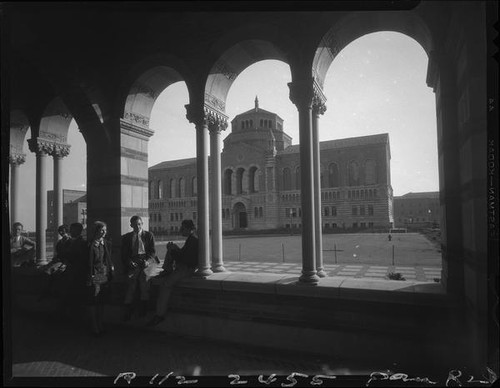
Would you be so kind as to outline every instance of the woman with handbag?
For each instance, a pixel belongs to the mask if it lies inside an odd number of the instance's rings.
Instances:
[[[89,268],[87,280],[87,284],[89,293],[89,301],[88,306],[91,328],[94,335],[99,336],[104,332],[103,322],[104,304],[106,295],[109,291],[109,283],[112,279],[114,268],[111,259],[112,243],[104,238],[107,232],[107,225],[101,221],[94,222],[94,232],[92,240],[89,243]]]

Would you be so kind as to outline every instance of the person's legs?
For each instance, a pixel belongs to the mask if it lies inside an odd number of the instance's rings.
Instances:
[[[122,318],[123,321],[129,321],[131,318],[133,310],[133,305],[134,297],[136,292],[138,280],[138,273],[128,279],[128,282],[126,294],[124,302],[124,310]]]
[[[138,278],[138,284],[140,292],[140,309],[139,313],[141,317],[145,316],[147,312],[148,303],[149,299],[150,284],[144,272],[145,271],[141,271]]]
[[[191,276],[192,271],[186,268],[178,268],[166,277],[164,283],[160,285],[159,293],[156,308],[156,317],[164,317],[168,308],[169,300],[171,295],[172,289],[179,281],[187,277]]]

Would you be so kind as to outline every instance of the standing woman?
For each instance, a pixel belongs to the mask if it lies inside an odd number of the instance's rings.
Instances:
[[[111,259],[112,243],[104,238],[107,232],[107,224],[101,221],[94,222],[94,233],[92,238],[89,243],[89,263],[87,275],[87,283],[89,294],[88,308],[91,327],[93,333],[98,336],[104,332],[103,321],[105,295],[109,292],[109,282],[111,281],[114,269]]]

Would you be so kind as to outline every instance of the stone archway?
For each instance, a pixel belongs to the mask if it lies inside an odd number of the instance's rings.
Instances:
[[[235,230],[239,230],[248,228],[248,215],[246,207],[242,202],[238,202],[233,206],[234,228]]]

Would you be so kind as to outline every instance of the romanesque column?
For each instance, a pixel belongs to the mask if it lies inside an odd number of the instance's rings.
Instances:
[[[313,78],[302,81],[295,81],[288,84],[290,89],[290,99],[296,105],[299,115],[300,164],[301,168],[301,196],[302,218],[302,274],[299,279],[302,283],[307,284],[316,285],[319,279],[316,273],[315,233],[314,200],[313,150],[312,127],[312,119],[311,114],[313,95]]]
[[[54,180],[53,185],[54,212],[53,219],[54,231],[53,229],[54,237],[54,253],[55,251],[55,246],[59,239],[59,235],[57,229],[61,225],[63,224],[63,199],[62,176],[62,158],[68,155],[70,146],[71,145],[55,143],[52,153],[54,165]]]
[[[18,199],[19,191],[18,175],[19,171],[19,166],[25,162],[26,154],[14,153],[9,154],[9,162],[11,166],[10,191],[10,220],[12,225],[15,222],[20,222],[19,217],[20,214],[19,209],[19,203]]]
[[[196,130],[197,166],[197,177],[198,199],[197,203],[198,221],[199,257],[198,269],[197,273],[199,276],[206,277],[213,274],[210,263],[209,230],[209,188],[208,181],[209,177],[208,172],[208,124],[202,107],[195,106],[191,105],[186,105],[187,113],[187,118],[190,122],[195,124]]]
[[[222,224],[222,217],[221,213],[222,205],[221,176],[221,131],[227,128],[227,118],[219,113],[210,112],[206,107],[206,112],[209,124],[208,128],[210,132],[210,164],[212,176],[211,213],[210,217],[212,234],[212,268],[214,272],[224,272],[223,259]]]
[[[314,192],[315,196],[314,201],[315,227],[315,245],[316,261],[317,275],[320,277],[327,277],[323,267],[323,260],[322,231],[321,200],[320,164],[320,153],[318,127],[318,123],[319,115],[324,113],[326,110],[326,98],[318,84],[315,81],[314,86],[314,93],[312,109],[312,134],[313,148]]]
[[[39,138],[37,138],[28,140],[30,151],[36,153],[36,259],[37,265],[43,265],[47,263],[46,254],[46,239],[47,217],[47,179],[46,174],[47,156],[53,151],[53,142]]]

